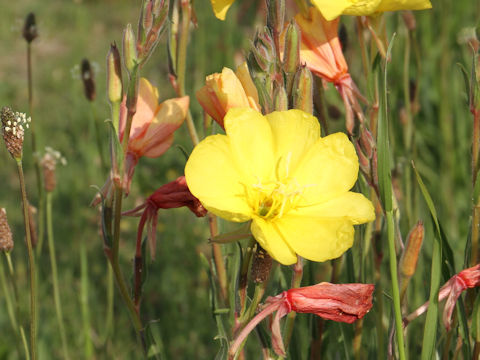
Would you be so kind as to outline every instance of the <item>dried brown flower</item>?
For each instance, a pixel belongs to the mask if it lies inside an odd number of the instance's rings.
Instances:
[[[90,63],[87,59],[83,59],[81,65],[81,76],[84,87],[84,91],[86,98],[90,101],[94,101],[96,96],[96,92],[94,74],[93,70]]]
[[[35,14],[33,13],[29,13],[26,18],[23,30],[23,36],[28,43],[31,43],[37,36],[38,38],[38,32],[36,24]]]
[[[22,157],[22,153],[24,136],[24,125],[27,129],[31,120],[29,116],[28,119],[24,113],[14,112],[8,107],[3,107],[1,114],[2,127],[3,137],[8,151],[14,159],[19,159]]]
[[[56,178],[56,166],[59,161],[64,165],[66,164],[66,160],[62,157],[61,153],[49,147],[45,147],[46,153],[42,158],[40,163],[41,163],[43,169],[44,181],[44,186],[46,191],[50,192],[54,191],[57,183]]]
[[[12,250],[14,246],[12,234],[7,218],[6,211],[3,207],[0,210],[0,251],[3,252],[8,252]]]

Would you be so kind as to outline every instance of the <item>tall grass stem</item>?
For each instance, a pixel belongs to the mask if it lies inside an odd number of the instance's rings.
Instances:
[[[87,249],[85,241],[80,241],[80,257],[81,279],[81,296],[80,294],[82,314],[83,331],[85,358],[88,359],[92,358],[93,354],[93,345],[91,340],[90,331],[91,327],[89,305],[89,287],[88,264],[88,258]]]
[[[58,274],[55,250],[55,245],[53,231],[52,202],[52,192],[46,192],[46,212],[47,234],[47,238],[51,265],[55,307],[60,336],[62,344],[64,359],[70,359],[66,335],[61,303],[60,296],[60,292],[58,280]]]
[[[31,239],[29,219],[28,208],[28,202],[25,184],[22,161],[20,157],[16,159],[19,180],[21,192],[26,238],[29,266],[30,294],[30,354],[32,360],[36,360],[37,356],[36,329],[37,324],[36,301],[36,285],[35,262],[32,243]]]

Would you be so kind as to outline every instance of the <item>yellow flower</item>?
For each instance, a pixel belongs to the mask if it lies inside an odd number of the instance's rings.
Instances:
[[[370,15],[381,12],[403,10],[422,10],[431,8],[432,6],[430,0],[333,0],[312,0],[312,2],[329,22],[330,21],[341,15],[353,15],[357,16]]]
[[[277,261],[286,265],[296,263],[298,255],[314,261],[324,261],[338,257],[353,245],[354,225],[371,221],[375,218],[373,204],[361,194],[350,192],[357,179],[359,166],[354,147],[345,134],[339,133],[320,138],[320,127],[316,118],[299,110],[293,110],[271,113],[265,116],[249,108],[233,108],[225,116],[226,135],[214,135],[208,137],[195,147],[186,165],[185,174],[189,189],[209,211],[227,220],[238,222],[252,221],[251,231],[258,243]]]
[[[211,0],[212,7],[216,17],[221,20],[224,20],[227,12],[231,5],[233,4],[234,0]]]

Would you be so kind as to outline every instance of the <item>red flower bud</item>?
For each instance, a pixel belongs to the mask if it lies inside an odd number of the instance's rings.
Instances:
[[[372,307],[372,294],[374,290],[374,284],[332,284],[323,282],[316,285],[300,288],[289,289],[274,297],[267,298],[263,310],[259,313],[248,323],[237,337],[231,347],[229,353],[230,358],[233,358],[239,347],[248,335],[255,327],[262,320],[276,311],[276,315],[270,325],[272,333],[272,346],[274,350],[278,355],[285,356],[285,352],[280,327],[280,319],[292,311],[303,313],[313,313],[325,319],[343,322],[351,323],[358,319],[362,318]]]

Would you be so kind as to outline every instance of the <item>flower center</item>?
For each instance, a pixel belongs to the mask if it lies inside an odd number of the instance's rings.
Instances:
[[[259,182],[250,186],[245,186],[247,201],[255,214],[267,220],[271,220],[275,218],[280,217],[291,209],[296,207],[304,188],[298,184],[294,179],[285,179],[282,181],[277,181]]]

